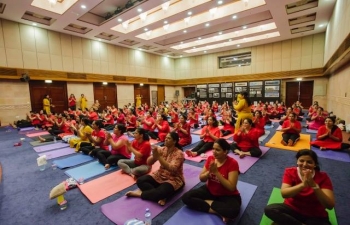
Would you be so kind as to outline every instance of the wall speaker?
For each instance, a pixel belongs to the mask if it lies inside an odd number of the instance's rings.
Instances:
[[[176,90],[175,92],[175,96],[179,96],[179,90]]]
[[[23,76],[20,78],[21,83],[22,82],[28,82],[30,79],[29,75],[25,73],[21,75]]]

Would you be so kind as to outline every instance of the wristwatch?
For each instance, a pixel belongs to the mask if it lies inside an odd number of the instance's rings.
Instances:
[[[318,184],[315,184],[317,185],[311,188],[315,190],[317,189],[321,189],[320,188]]]

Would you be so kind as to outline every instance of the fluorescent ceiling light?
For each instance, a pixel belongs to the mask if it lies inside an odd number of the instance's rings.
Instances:
[[[52,80],[45,80],[45,83],[52,83]]]
[[[103,85],[107,85],[109,83],[107,82],[102,82]]]

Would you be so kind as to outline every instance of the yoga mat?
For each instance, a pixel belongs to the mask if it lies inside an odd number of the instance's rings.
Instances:
[[[344,162],[350,162],[350,157],[349,153],[342,151],[338,151],[328,150],[322,151],[318,148],[311,146],[311,150],[315,151],[315,152],[318,156],[318,157],[331,159]]]
[[[109,174],[98,178],[78,186],[82,193],[89,199],[92,204],[96,203],[122,190],[131,186],[137,182],[130,176],[126,174],[122,173],[122,170],[117,171]],[[152,167],[151,173],[159,169],[160,163],[157,161]]]
[[[207,159],[208,157],[213,155],[213,154],[212,150],[209,150],[203,154],[205,154],[205,157],[200,157],[202,156],[198,155],[195,157],[188,157],[186,153],[184,152],[185,159],[188,160],[196,162],[200,162]]]
[[[186,192],[193,188],[193,187],[199,183],[199,178],[198,178],[201,168],[192,165],[184,164],[184,174],[186,183],[183,189],[179,190],[176,195],[169,199],[163,207],[154,202],[141,200],[141,198],[129,197],[124,196],[110,203],[105,204],[101,206],[101,210],[103,214],[113,222],[117,224],[122,224],[129,219],[136,218],[144,218],[144,212],[146,208],[149,208],[152,214],[152,219],[170,206],[177,200]],[[126,208],[128,210],[122,210]]]
[[[306,129],[306,132],[309,133],[317,134],[318,130]]]
[[[240,157],[239,159],[239,155],[237,155],[231,152],[228,155],[233,158],[238,162],[239,166],[240,173],[244,173],[258,161],[261,157],[265,155],[268,150],[270,149],[269,147],[259,146],[262,152],[262,155],[259,157],[255,157],[247,156],[241,159]]]
[[[265,130],[265,134],[259,137],[259,143],[261,143],[267,138],[270,133],[270,131],[269,130]]]
[[[282,128],[282,126],[280,124],[276,129],[276,131],[280,131]]]
[[[36,147],[32,148],[34,149],[34,151],[38,152],[42,152],[51,150],[58,149],[66,147],[70,146],[69,145],[69,144],[61,142],[59,142],[57,143],[49,144]]]
[[[75,153],[75,149],[74,148],[66,147],[68,148],[57,149],[57,150],[41,153],[38,154],[39,156],[46,155],[46,159],[52,159],[67,155],[73,154]]]
[[[270,129],[274,127],[272,123],[271,125],[266,125],[265,124],[264,129]]]
[[[28,137],[34,137],[39,136],[46,135],[50,134],[46,131],[41,131],[43,132],[36,133],[32,133],[25,135]]]
[[[269,205],[273,203],[283,203],[284,201],[284,200],[281,194],[281,190],[278,188],[273,188],[270,198],[267,204],[268,205]],[[327,213],[328,211],[329,221],[330,221],[332,225],[338,225],[336,216],[335,209],[330,210],[326,209]],[[264,214],[261,220],[260,225],[271,225],[272,223],[272,221]]]
[[[203,129],[197,129],[199,130],[195,130],[190,133],[194,134],[199,135],[201,134],[201,130]]]
[[[196,143],[200,141],[201,140],[199,135],[197,135],[191,134],[192,139],[192,143]]]
[[[270,121],[275,122],[280,122],[280,119],[270,119]]]
[[[221,137],[225,139],[226,139],[226,140],[232,137],[233,137],[234,134],[231,134]]]
[[[43,142],[37,141],[33,141],[29,143],[33,146],[41,146],[51,144],[55,142],[51,141],[53,142]]]
[[[184,206],[169,219],[164,225],[180,225],[178,224],[195,225],[222,225],[226,224],[222,221],[222,218],[217,215],[196,211],[191,209],[186,206]],[[238,216],[235,220],[234,224],[238,224],[238,223],[246,208],[253,196],[257,188],[257,186],[247,183],[238,180],[237,188],[240,192],[242,200],[241,210]]]
[[[58,168],[63,169],[79,165],[84,163],[89,162],[94,160],[95,159],[87,155],[81,154],[77,154],[73,156],[72,156],[62,159],[54,160],[52,163],[56,165]]]
[[[20,128],[19,131],[30,131],[35,130],[35,127],[23,127],[25,128]]]
[[[309,149],[310,151],[310,135],[308,134],[300,134],[300,140],[293,146],[285,146],[281,144],[282,136],[282,132],[276,132],[272,138],[265,144],[265,146],[280,149],[287,150],[298,151],[301,149]]]
[[[76,180],[80,179],[78,178],[83,178],[86,180],[95,176],[100,175],[108,171],[114,170],[118,167],[114,166],[111,166],[110,169],[106,170],[104,166],[97,161],[95,161],[90,163],[82,165],[81,166],[66,170],[65,173],[66,175],[75,179]]]

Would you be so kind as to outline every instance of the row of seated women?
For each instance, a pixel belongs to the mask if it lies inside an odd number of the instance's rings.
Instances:
[[[284,203],[270,205],[266,207],[265,212],[268,217],[278,224],[330,224],[327,213],[325,209],[331,209],[335,206],[332,183],[326,173],[319,171],[319,165],[317,156],[313,151],[307,150],[301,150],[296,154],[297,162],[297,167],[287,168],[284,173],[281,190],[282,195],[285,199]],[[237,185],[239,173],[239,166],[236,160],[228,156],[231,146],[226,140],[220,138],[215,141],[213,145],[213,156],[208,157],[202,170],[199,176],[200,181],[207,183],[196,189],[190,190],[182,196],[183,203],[192,209],[207,213],[217,214],[226,222],[233,220],[238,216],[242,202],[240,192],[245,190],[238,190]],[[166,204],[166,200],[174,195],[186,185],[183,170],[184,157],[181,148],[178,144],[179,137],[175,132],[171,132],[166,136],[164,148],[156,146],[152,150],[152,154],[147,160],[147,164],[152,166],[157,160],[160,164],[160,168],[152,174],[142,176],[137,179],[138,190],[126,192],[126,196],[131,197],[137,197],[143,200],[157,202],[161,205]]]

